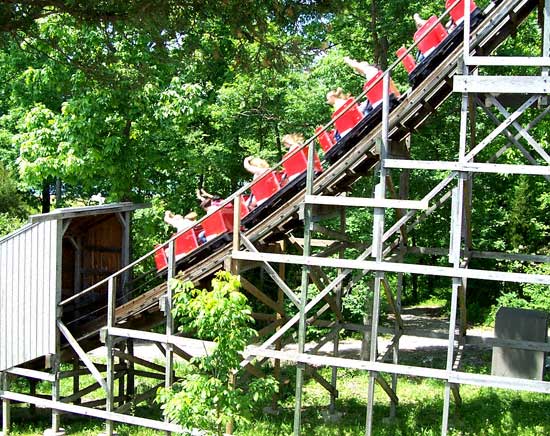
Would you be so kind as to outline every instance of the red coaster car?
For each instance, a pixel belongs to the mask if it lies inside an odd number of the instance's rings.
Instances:
[[[186,254],[194,250],[199,247],[199,234],[201,231],[200,227],[194,227],[185,231],[175,239],[175,252],[176,258],[181,257]]]
[[[223,233],[232,232],[233,228],[233,204],[229,204],[224,207],[220,208],[206,217],[201,223],[205,234],[206,240],[208,241]]]
[[[363,114],[356,103],[353,103],[354,99],[352,96],[342,106],[333,113],[332,118],[335,119],[335,126],[341,136],[344,136],[346,134],[362,120]],[[336,119],[336,117],[343,113],[343,114],[340,118]]]
[[[367,90],[366,96],[372,106],[374,107],[378,105],[382,102],[383,94],[383,79],[380,79],[368,92]],[[363,89],[366,90],[373,84],[384,74],[381,70],[380,72],[375,75],[375,76],[365,83]],[[389,93],[397,97],[401,94],[391,79],[390,79],[389,89]]]
[[[450,10],[450,15],[454,23],[458,25],[463,21],[464,15],[464,10],[465,4],[464,0],[461,0],[457,5]],[[474,1],[470,0],[470,13],[472,13],[477,7]],[[457,0],[447,0],[445,6],[446,10]]]
[[[269,170],[269,171],[257,178],[253,183],[251,190],[256,205],[258,205],[265,201],[275,193],[281,189],[282,185],[282,176],[280,173],[273,170]]]
[[[316,134],[319,134],[317,138],[321,147],[324,152],[326,152],[336,144],[335,133],[334,129],[327,131],[323,131],[323,126],[318,126],[315,131]]]
[[[428,32],[428,29],[439,19],[433,14],[421,28],[416,31],[413,37],[414,41],[418,43],[418,48],[424,56],[428,56],[448,35],[446,30],[441,23],[438,23],[432,30]],[[421,41],[420,39],[426,34],[426,35]]]
[[[416,66],[416,62],[411,54],[407,54],[401,61],[403,65],[407,72],[408,73],[412,72]],[[407,50],[404,46],[401,46],[396,52],[398,58],[399,58],[405,54]]]
[[[308,154],[309,147],[306,147],[297,152],[290,151],[283,157],[283,161],[282,165],[285,173],[289,181],[301,174],[307,170],[307,166]],[[315,172],[321,172],[322,168],[320,160],[316,152],[314,152],[314,166]]]

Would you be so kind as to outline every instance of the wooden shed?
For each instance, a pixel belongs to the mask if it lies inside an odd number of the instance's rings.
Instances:
[[[130,203],[116,203],[105,205],[56,209],[50,213],[31,216],[27,225],[0,240],[0,371],[54,352],[56,313],[58,302],[76,294],[120,269],[130,262],[130,218],[133,211],[147,206]],[[106,287],[99,288],[63,308],[63,321],[69,325],[94,319],[106,302]],[[118,291],[118,299],[124,299],[126,291],[123,282]]]

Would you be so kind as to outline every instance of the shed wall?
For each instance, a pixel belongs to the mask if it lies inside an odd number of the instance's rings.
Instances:
[[[58,235],[60,222],[54,220],[34,224],[5,238],[0,241],[0,371],[7,369],[48,354],[55,353],[56,318],[57,290],[59,286],[59,264],[60,248]]]

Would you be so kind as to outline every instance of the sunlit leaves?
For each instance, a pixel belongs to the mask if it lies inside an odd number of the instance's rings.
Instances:
[[[173,313],[183,332],[195,332],[199,338],[214,341],[213,348],[205,348],[206,356],[193,358],[190,363],[185,365],[180,373],[181,381],[174,384],[172,388],[160,390],[156,400],[162,404],[164,413],[168,418],[190,428],[196,427],[222,435],[226,423],[233,419],[239,423],[248,419],[255,403],[266,401],[277,389],[277,382],[271,377],[257,379],[244,385],[230,386],[233,375],[237,377],[243,372],[239,364],[242,359],[240,354],[256,333],[252,326],[251,310],[245,296],[239,292],[240,284],[238,278],[226,272],[219,272],[212,281],[212,290],[198,290],[190,282],[173,281],[176,290]]]

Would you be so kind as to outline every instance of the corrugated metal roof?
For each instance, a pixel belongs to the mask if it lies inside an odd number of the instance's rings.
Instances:
[[[100,205],[77,207],[61,208],[45,214],[41,214],[31,215],[28,222],[32,223],[69,218],[94,215],[124,212],[150,207],[150,204],[140,204],[128,202],[121,203],[116,203]]]

